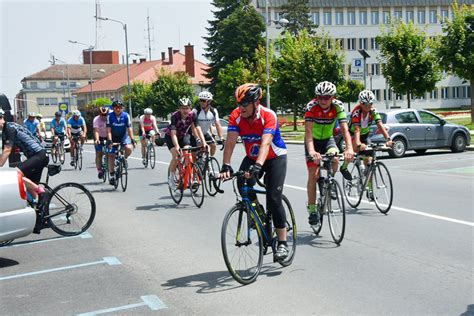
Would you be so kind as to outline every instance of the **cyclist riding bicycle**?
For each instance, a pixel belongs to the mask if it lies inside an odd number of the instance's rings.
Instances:
[[[172,156],[170,163],[170,175],[168,179],[169,186],[173,188],[176,184],[176,180],[174,176],[176,172],[177,164],[177,158],[182,155],[182,148],[193,147],[197,146],[195,137],[192,135],[197,135],[206,149],[207,147],[204,136],[199,126],[197,126],[197,120],[195,115],[192,110],[192,104],[189,98],[185,97],[179,99],[179,109],[171,115],[170,124],[165,130],[165,141]]]
[[[58,139],[62,142],[64,142],[67,125],[66,121],[63,117],[62,119],[62,114],[60,111],[56,111],[58,112],[55,112],[55,117],[51,122],[51,135],[53,139],[53,145],[55,145],[56,144]]]
[[[43,114],[39,113],[37,114],[36,115],[36,119],[38,120],[39,124],[39,132],[43,139],[43,134],[45,139],[46,137],[46,126],[44,121],[42,121]]]
[[[115,185],[115,181],[114,162],[117,150],[117,146],[112,146],[112,143],[120,143],[121,147],[123,147],[125,151],[125,160],[131,155],[135,144],[133,132],[131,119],[128,113],[123,111],[123,103],[119,100],[112,102],[113,112],[109,113],[107,117],[107,139],[109,150],[109,155],[108,159],[109,163],[109,171],[110,177],[109,182],[111,185]]]
[[[74,159],[76,146],[76,142],[72,138],[80,138],[81,145],[83,145],[86,139],[87,129],[85,119],[81,116],[81,112],[78,110],[74,110],[72,117],[68,120],[67,129],[68,139],[69,137],[71,146],[70,145],[71,160],[70,165],[74,167]]]
[[[141,149],[143,164],[146,165],[145,150],[147,145],[145,140],[149,137],[154,145],[155,141],[155,134],[159,132],[157,125],[155,116],[153,114],[153,109],[149,108],[144,109],[144,114],[140,116],[140,126],[139,133],[141,144]]]
[[[199,106],[193,109],[197,119],[197,124],[201,129],[206,141],[210,143],[210,155],[213,157],[216,151],[216,146],[214,138],[211,131],[211,125],[215,124],[219,140],[223,141],[222,132],[222,126],[221,126],[217,109],[211,106],[211,103],[213,99],[213,95],[207,91],[203,91],[198,94],[199,100]]]
[[[23,173],[26,188],[34,200],[38,199],[38,195],[45,192],[43,187],[38,185],[41,179],[43,169],[48,165],[49,159],[44,148],[38,138],[32,135],[32,134],[26,127],[13,122],[6,122],[4,117],[6,113],[0,109],[0,129],[2,132],[2,138],[3,150],[0,156],[0,167],[4,167],[3,166],[12,152],[21,151],[26,156],[27,160],[23,162],[17,167]]]
[[[24,120],[24,123],[25,127],[29,130],[32,135],[36,137],[41,141],[42,141],[42,139],[39,127],[39,122],[36,118],[36,114],[34,112],[30,112],[28,115],[28,118]]]
[[[379,131],[383,134],[386,141],[386,146],[391,148],[392,144],[391,139],[382,122],[381,116],[376,110],[373,104],[376,98],[373,92],[369,90],[364,90],[359,93],[359,104],[355,107],[351,113],[351,118],[349,124],[349,129],[352,139],[352,144],[355,152],[364,151],[370,142],[369,136],[370,128],[373,122],[375,122]],[[371,180],[367,183],[369,187],[368,194],[370,200],[373,196]],[[364,161],[366,168],[370,162],[371,158],[367,157]],[[347,169],[348,163],[345,161],[341,167],[341,169]]]
[[[109,107],[105,106],[101,106],[99,109],[99,114],[93,120],[93,129],[95,149],[95,162],[98,174],[98,178],[101,179],[103,178],[102,160],[103,156],[103,146],[105,145],[107,138],[107,116],[109,113]]]
[[[338,154],[339,152],[333,137],[333,130],[337,119],[338,120],[343,137],[346,143],[346,149],[344,153],[345,162],[353,159],[354,154],[348,128],[346,115],[341,102],[335,98],[336,90],[336,86],[330,82],[325,81],[319,83],[315,88],[316,98],[312,100],[307,104],[305,116],[305,154],[308,173],[307,190],[308,202],[307,209],[309,214],[308,221],[311,226],[320,224],[320,215],[316,205],[316,198],[317,194],[316,185],[320,175],[320,170],[319,163],[321,158],[321,154]],[[337,173],[338,164],[338,160],[335,158],[332,165],[333,169],[333,173]],[[344,177],[351,177],[346,168],[345,173],[341,171]]]
[[[288,255],[286,223],[286,214],[282,202],[282,193],[287,167],[287,151],[285,143],[281,137],[277,117],[275,112],[261,105],[262,91],[259,85],[251,83],[240,85],[236,90],[235,96],[238,107],[232,111],[229,120],[227,139],[223,157],[223,164],[221,170],[221,178],[227,179],[233,171],[231,164],[231,159],[239,134],[245,146],[246,155],[241,164],[239,170],[250,171],[247,175],[249,185],[255,185],[255,178],[260,178],[265,171],[264,181],[266,186],[266,193],[267,209],[271,212],[278,239],[278,244],[275,256],[276,260],[284,260]],[[253,192],[250,197],[258,205],[257,195]],[[244,184],[240,179],[238,184],[239,190]]]

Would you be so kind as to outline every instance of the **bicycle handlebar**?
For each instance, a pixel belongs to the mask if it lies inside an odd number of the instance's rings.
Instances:
[[[241,170],[230,174],[230,177],[226,179],[222,179],[223,182],[225,182],[233,179],[234,178],[244,177],[246,172],[249,172],[249,170],[245,171]],[[214,187],[218,193],[224,193],[224,190],[220,189],[221,188],[217,185],[217,181],[222,178],[213,176],[215,175],[210,175],[210,179],[212,182],[214,186]],[[259,178],[255,178],[257,184],[262,187],[265,188],[266,188],[265,184],[262,182],[261,182]],[[251,179],[252,177],[248,178]]]

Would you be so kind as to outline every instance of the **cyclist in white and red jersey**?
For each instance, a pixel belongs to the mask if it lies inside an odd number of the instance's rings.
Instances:
[[[248,177],[260,178],[265,171],[264,181],[266,186],[266,193],[267,209],[271,212],[278,239],[278,244],[275,256],[277,260],[284,260],[288,255],[286,223],[286,215],[282,203],[282,193],[287,167],[287,151],[285,143],[281,137],[275,112],[261,105],[262,89],[257,84],[249,83],[237,87],[235,95],[238,107],[232,111],[229,120],[227,139],[223,157],[223,165],[221,171],[221,178],[227,179],[233,171],[231,165],[231,157],[239,134],[245,147],[246,155],[240,166],[240,170],[249,171]],[[257,204],[257,198],[254,192],[250,197]],[[241,188],[243,184],[241,180],[237,185]]]
[[[155,116],[153,114],[153,110],[150,108],[146,108],[143,115],[140,116],[140,126],[139,133],[141,144],[141,149],[143,164],[146,164],[145,152],[146,144],[146,139],[149,137],[154,145],[155,141],[155,135],[158,131],[158,129]]]

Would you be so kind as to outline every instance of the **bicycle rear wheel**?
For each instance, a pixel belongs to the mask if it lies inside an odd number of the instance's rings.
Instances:
[[[128,169],[126,159],[123,157],[122,156],[121,163],[121,172],[120,179],[121,185],[123,192],[125,192],[127,188],[128,180]]]
[[[363,179],[361,171],[360,166],[356,164],[351,162],[348,167],[348,169],[352,176],[352,180],[346,180],[343,176],[343,185],[344,195],[347,202],[352,208],[357,208],[360,203],[362,198],[363,184]]]
[[[393,189],[391,177],[387,167],[381,162],[377,162],[372,177],[372,187],[374,198],[375,203],[377,208],[381,213],[386,214],[390,209],[392,204],[393,198]]]
[[[295,216],[291,205],[289,201],[286,196],[282,195],[282,204],[285,210],[286,218],[287,239],[287,243],[289,252],[287,257],[285,260],[279,261],[278,260],[279,264],[285,267],[290,265],[293,261],[296,249],[296,244],[297,230]]]
[[[333,239],[336,244],[340,244],[344,238],[345,228],[345,207],[344,202],[343,193],[338,182],[334,180],[330,183],[329,190],[326,197],[327,205],[328,224],[329,224],[331,234]],[[331,190],[334,192],[331,195]],[[335,197],[331,196],[335,194]]]
[[[204,199],[204,186],[202,174],[200,169],[197,165],[193,163],[192,166],[192,171],[191,178],[189,184],[191,195],[192,198],[194,203],[197,207],[201,207],[203,203]]]
[[[153,145],[151,144],[148,149],[148,160],[151,168],[154,169],[156,164],[156,160],[155,149]]]
[[[81,234],[89,228],[94,220],[96,209],[95,201],[91,193],[82,185],[75,183],[65,183],[54,188],[46,204],[46,216],[48,223],[52,230],[61,235],[68,236],[72,236]]]
[[[183,197],[183,182],[181,176],[180,178],[179,170],[179,166],[177,166],[176,170],[174,176],[173,174],[174,183],[171,184],[169,180],[171,172],[169,167],[168,169],[168,186],[171,197],[176,204],[180,203]]]
[[[249,225],[253,220],[249,215],[247,210],[243,204],[238,203],[229,210],[226,215],[223,222],[221,232],[221,244],[224,260],[228,270],[232,277],[238,282],[244,285],[249,284],[255,281],[261,269],[263,261],[263,242],[261,234],[257,229],[249,227],[257,227],[257,224]]]
[[[214,185],[214,180],[217,187],[219,187],[221,183],[221,181],[218,176],[220,171],[220,167],[219,163],[216,158],[212,157],[210,157],[206,167],[204,172],[203,170],[203,175],[205,178],[205,185],[206,191],[209,195],[210,196],[215,196],[217,193],[217,189]]]

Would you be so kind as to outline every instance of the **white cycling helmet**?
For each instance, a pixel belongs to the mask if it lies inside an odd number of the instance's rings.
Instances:
[[[323,82],[318,83],[315,88],[315,94],[318,96],[327,95],[334,96],[336,93],[336,86],[332,83],[327,81],[323,81]]]
[[[28,112],[28,117],[35,117],[36,119],[36,114],[34,112],[30,112],[29,114]]]
[[[151,108],[147,108],[145,109],[144,110],[144,114],[150,115],[153,114],[153,110]]]
[[[78,110],[74,110],[73,112],[73,116],[81,116],[81,112]]]
[[[198,98],[201,100],[205,100],[209,101],[213,100],[213,94],[208,91],[203,91],[199,93]]]
[[[373,104],[374,101],[376,101],[376,98],[373,92],[369,90],[364,90],[360,92],[358,98],[359,98],[359,102],[364,103]]]
[[[179,99],[179,106],[192,106],[192,103],[190,99],[186,97],[184,97]]]

